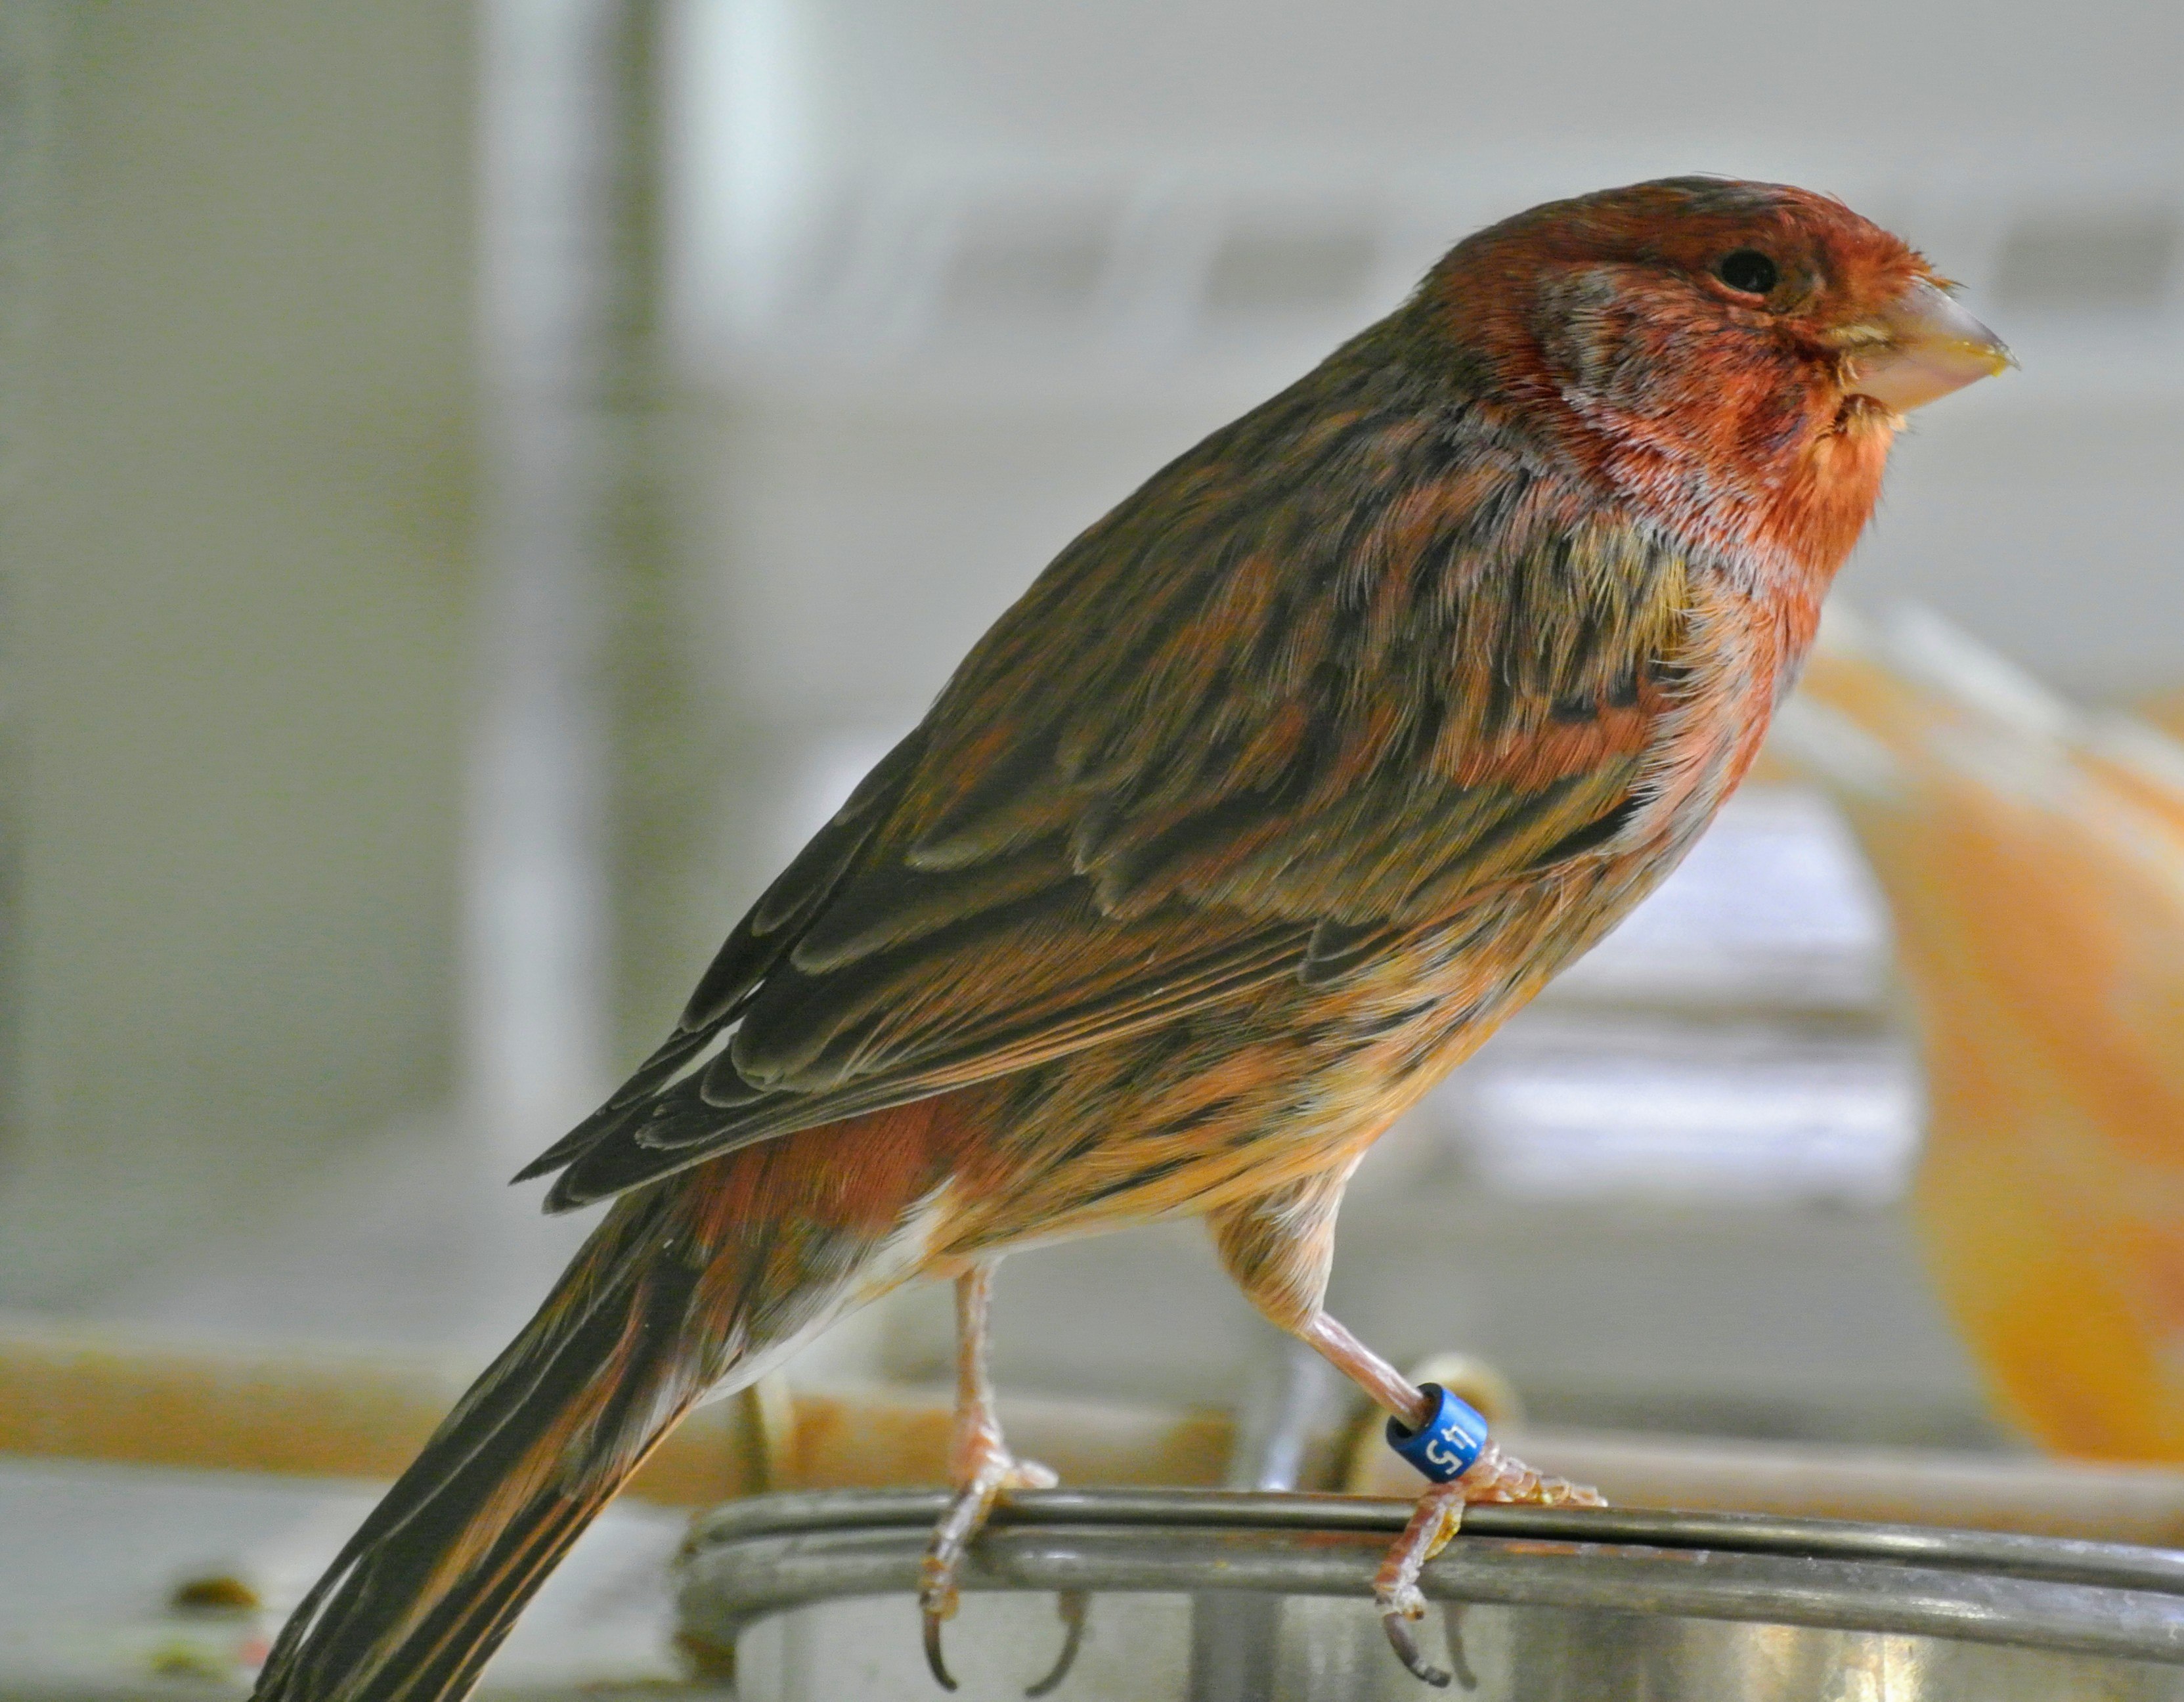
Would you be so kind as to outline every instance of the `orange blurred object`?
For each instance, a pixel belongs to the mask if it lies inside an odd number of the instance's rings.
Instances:
[[[1892,911],[1902,970],[1914,995],[1924,1037],[1931,1115],[1916,1206],[1938,1282],[2008,1416],[2055,1453],[2114,1460],[2184,1461],[2184,749],[2142,720],[2075,710],[1931,615],[1913,612],[1881,629],[1834,621],[1777,733],[1774,754],[1830,788],[1857,830]]]

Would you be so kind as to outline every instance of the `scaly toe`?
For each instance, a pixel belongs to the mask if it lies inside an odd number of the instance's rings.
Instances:
[[[1403,1582],[1391,1586],[1375,1586],[1375,1605],[1384,1618],[1393,1616],[1407,1621],[1415,1621],[1423,1618],[1426,1610],[1426,1603],[1422,1593],[1413,1583]]]
[[[955,1498],[935,1528],[928,1552],[921,1562],[919,1599],[923,1624],[923,1645],[929,1669],[939,1685],[951,1693],[959,1687],[946,1666],[942,1649],[942,1626],[958,1611],[958,1574],[970,1542],[983,1527],[999,1492],[1000,1471],[982,1475]]]
[[[1000,1488],[1004,1492],[1021,1490],[1043,1490],[1056,1488],[1060,1481],[1057,1473],[1042,1463],[1028,1460],[1013,1460],[1004,1473]]]
[[[929,1552],[921,1565],[921,1586],[919,1593],[924,1652],[931,1674],[944,1690],[954,1692],[959,1687],[947,1667],[942,1648],[942,1627],[957,1611],[960,1599],[956,1581],[956,1563],[960,1559],[960,1549],[951,1555]],[[936,1537],[935,1549],[939,1548],[939,1539]]]
[[[923,1648],[932,1676],[944,1690],[954,1692],[959,1686],[947,1667],[942,1647],[942,1626],[958,1611],[958,1577],[970,1544],[983,1529],[999,1498],[1011,1490],[1050,1488],[1059,1482],[1056,1473],[1043,1465],[995,1452],[981,1460],[967,1483],[959,1490],[938,1524],[920,1567],[919,1598],[923,1623]],[[1071,1621],[1061,1663],[1047,1683],[1058,1683],[1073,1660],[1082,1629],[1081,1618]]]
[[[1411,1627],[1425,1615],[1426,1603],[1418,1582],[1424,1567],[1457,1533],[1468,1487],[1460,1481],[1433,1485],[1422,1493],[1402,1535],[1390,1546],[1374,1579],[1374,1596],[1390,1646],[1407,1670],[1421,1681],[1440,1688],[1451,1683],[1451,1674],[1427,1663],[1420,1655]]]
[[[1609,1505],[1595,1488],[1542,1474],[1491,1444],[1457,1482],[1462,1485],[1464,1499],[1473,1504],[1599,1506]]]

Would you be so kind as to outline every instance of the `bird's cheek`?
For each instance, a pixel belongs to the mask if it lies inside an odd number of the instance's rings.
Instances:
[[[1630,358],[1634,319],[1611,267],[1591,267],[1550,280],[1541,286],[1533,322],[1543,362],[1564,392],[1595,403],[1628,409],[1640,399],[1635,392],[1639,364]]]

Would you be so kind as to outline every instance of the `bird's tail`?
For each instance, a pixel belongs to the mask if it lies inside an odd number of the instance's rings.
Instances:
[[[452,1702],[465,1694],[548,1573],[654,1447],[704,1394],[750,1380],[759,1356],[827,1316],[855,1278],[860,1249],[835,1237],[784,1262],[784,1236],[756,1235],[719,1206],[719,1191],[677,1187],[680,1178],[626,1196],[601,1225],[526,1329],[468,1392],[292,1615],[260,1672],[254,1702]],[[752,1154],[740,1169],[766,1167],[772,1154]]]

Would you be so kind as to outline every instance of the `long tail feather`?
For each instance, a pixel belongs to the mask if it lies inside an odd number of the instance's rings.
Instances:
[[[942,1158],[955,1114],[939,1099],[727,1154],[621,1197],[529,1324],[460,1401],[289,1619],[259,1676],[254,1702],[459,1702],[553,1567],[660,1439],[705,1394],[738,1387],[838,1311],[909,1276],[921,1254],[899,1237],[946,1171]]]
[[[292,1615],[259,1675],[256,1702],[451,1702],[468,1690],[545,1577],[647,1454],[695,1402],[724,1379],[732,1384],[761,1342],[750,1338],[747,1283],[694,1254],[674,1195],[657,1191],[627,1200],[604,1222],[526,1328],[465,1397]]]

